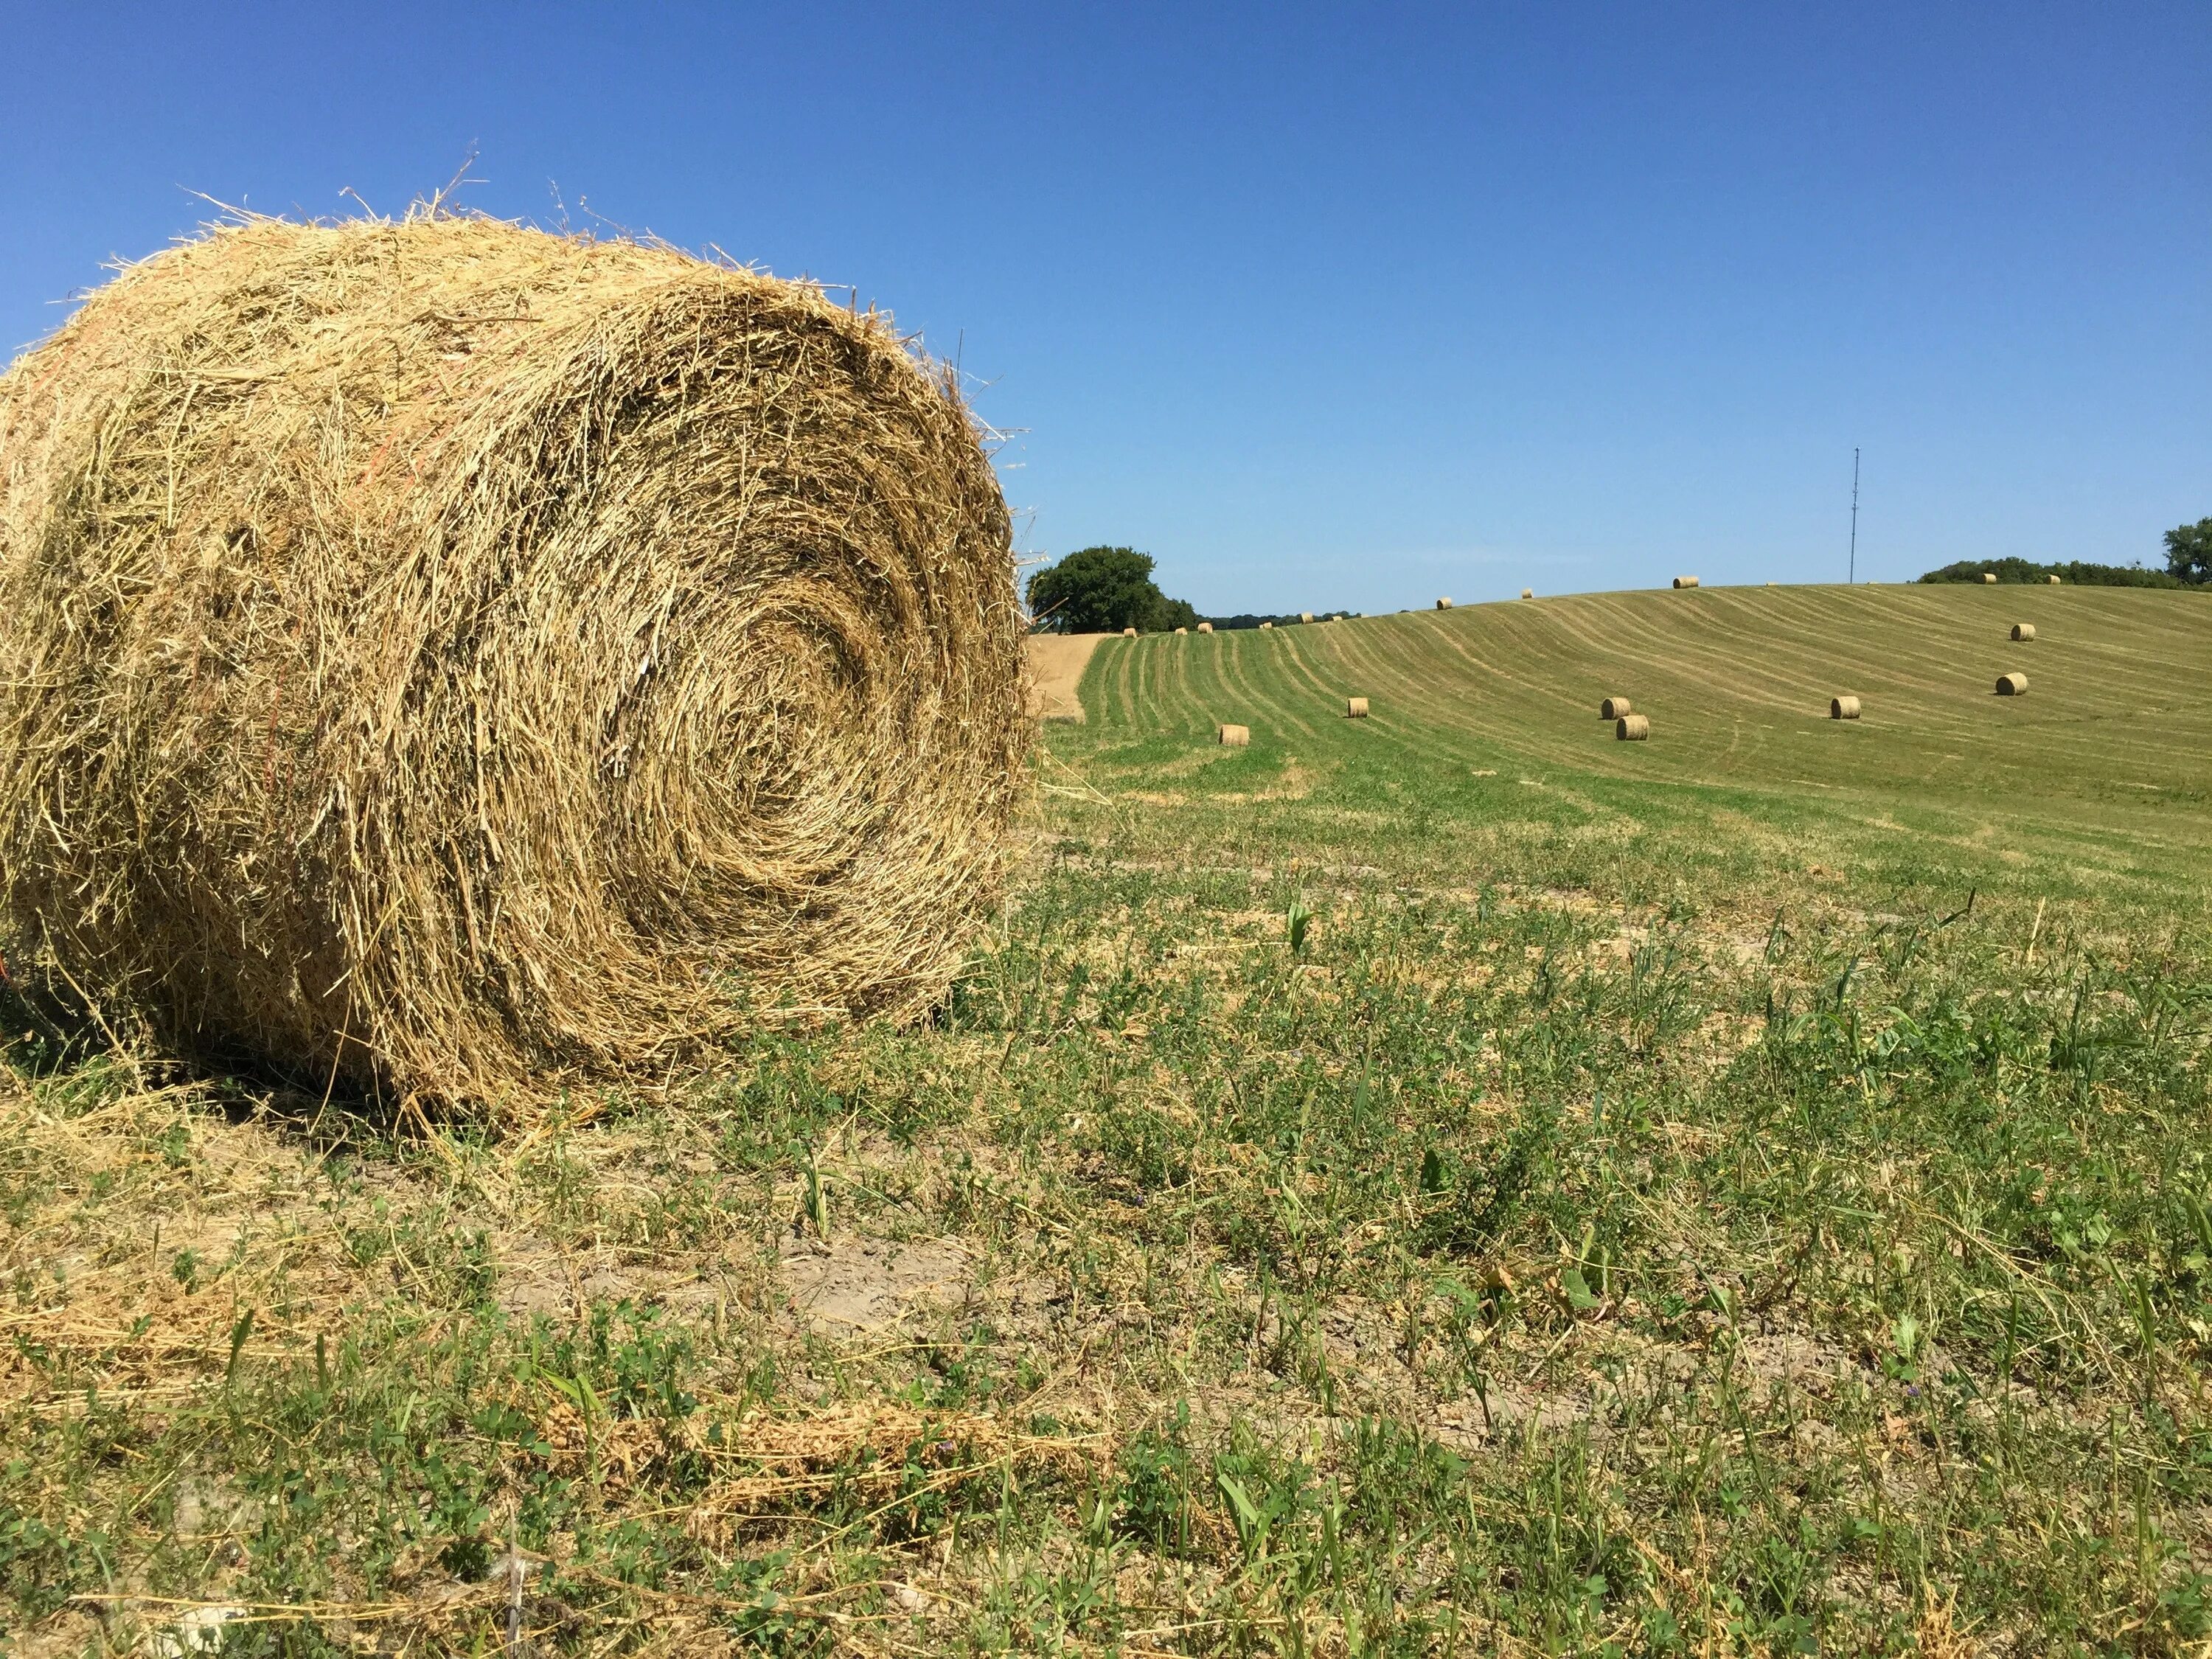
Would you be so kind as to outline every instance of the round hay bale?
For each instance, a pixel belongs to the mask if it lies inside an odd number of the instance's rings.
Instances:
[[[1994,572],[1984,572],[1981,580],[1986,585],[1996,585],[1999,579]]]
[[[1237,724],[1222,724],[1218,728],[1218,743],[1224,746],[1248,746],[1250,740],[1249,726]]]
[[[1174,630],[1175,635],[1181,636],[1188,635],[1190,630],[1187,626],[1178,626]]]
[[[2033,642],[2037,636],[2034,624],[2026,623],[2014,623],[2010,629],[2010,639],[2015,642]]]
[[[2026,674],[2017,672],[2011,672],[1999,676],[1996,684],[1996,692],[1997,696],[2014,696],[2025,695],[2028,688]]]
[[[1534,597],[1533,588],[1524,587],[1521,592],[1521,598],[1525,600],[1531,599]]]
[[[958,969],[970,930],[994,910],[1029,736],[1007,510],[953,378],[909,353],[887,318],[831,304],[818,290],[633,242],[562,238],[483,219],[428,216],[324,225],[246,220],[127,268],[0,382],[0,883],[15,934],[180,1049],[259,1059],[321,1091],[342,1074],[401,1098],[496,1112],[592,1077],[648,1076],[772,1018],[926,1012]]]
[[[1274,627],[1274,623],[1271,621],[1263,621],[1258,626],[1263,630],[1272,630]]]
[[[2047,580],[2048,585],[2062,585],[2062,578],[2058,575],[2054,574],[2048,576]]]
[[[1679,575],[1673,579],[1672,586],[1676,590],[1696,589],[1699,585],[1699,579],[1694,575]]]
[[[1629,698],[1623,696],[1609,696],[1601,700],[1600,711],[1601,720],[1613,720],[1627,715],[1632,712],[1632,704]]]
[[[1210,635],[1215,631],[1212,623],[1201,621],[1198,625],[1197,631],[1202,635]]]
[[[1121,631],[1122,637],[1133,639],[1139,637],[1139,630],[1133,627],[1125,627]]]
[[[1354,719],[1364,719],[1368,717],[1370,712],[1368,698],[1363,696],[1351,696],[1346,699],[1346,717]]]
[[[1650,734],[1649,719],[1642,714],[1630,714],[1620,717],[1615,722],[1615,738],[1620,741],[1646,741]]]
[[[1438,611],[1446,611],[1453,608],[1453,600],[1448,597],[1437,599],[1435,609]]]
[[[1299,620],[1302,624],[1311,624],[1315,619],[1314,614],[1310,611],[1302,611],[1299,615]]]
[[[1858,696],[1846,694],[1832,698],[1829,713],[1830,719],[1838,720],[1856,720],[1861,718],[1861,704]]]

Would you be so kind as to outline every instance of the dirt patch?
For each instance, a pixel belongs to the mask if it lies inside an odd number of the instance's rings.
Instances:
[[[825,1244],[810,1241],[796,1244],[784,1263],[784,1279],[795,1311],[826,1335],[847,1335],[892,1324],[910,1313],[959,1304],[969,1290],[973,1270],[969,1252],[956,1243],[941,1239],[904,1242],[843,1237]]]
[[[1086,717],[1076,690],[1097,643],[1109,635],[1100,634],[1082,635],[1032,635],[1025,641],[1028,676],[1028,710],[1033,718],[1083,722]]]

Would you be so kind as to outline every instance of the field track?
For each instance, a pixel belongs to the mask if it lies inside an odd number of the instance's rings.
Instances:
[[[1502,603],[1293,628],[1103,641],[1083,680],[1082,696],[1097,735],[1206,737],[1218,720],[1250,724],[1255,740],[1310,761],[1396,749],[1432,763],[1497,758],[1631,778],[1790,790],[1901,791],[1923,798],[2009,798],[2043,817],[2060,800],[2194,810],[2212,806],[2212,705],[2201,690],[2212,660],[2212,596],[2154,590],[1893,586],[1733,588],[1623,592]],[[1652,722],[1649,744],[1617,744],[1596,709],[1606,695],[1626,696]],[[1866,712],[1856,723],[1827,720],[1828,698],[1841,692],[1861,696]],[[2029,676],[2029,696],[1998,698],[1996,676],[2017,668]],[[1342,719],[1344,697],[1370,697],[1369,720]],[[2018,622],[2036,625],[2032,644],[2009,641]]]

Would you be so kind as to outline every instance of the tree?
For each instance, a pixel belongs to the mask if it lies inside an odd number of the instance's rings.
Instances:
[[[2168,571],[2179,580],[2192,584],[2212,584],[2212,518],[2203,519],[2192,525],[2183,525],[2165,533]]]
[[[1187,603],[1167,599],[1152,579],[1154,558],[1126,547],[1095,546],[1077,550],[1031,576],[1027,590],[1030,611],[1040,629],[1063,633],[1116,632],[1128,626],[1155,632],[1195,624],[1195,614]]]

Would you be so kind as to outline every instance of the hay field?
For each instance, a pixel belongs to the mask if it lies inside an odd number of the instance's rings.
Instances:
[[[1101,642],[1080,685],[1090,720],[1045,727],[1019,879],[932,1024],[827,1024],[734,1043],[700,1075],[574,1094],[526,1133],[391,1122],[364,1100],[295,1098],[224,1076],[161,1091],[88,1035],[22,1023],[0,1104],[0,1614],[21,1653],[151,1651],[201,1619],[238,1652],[1396,1654],[2202,1653],[2212,1630],[2212,961],[2203,716],[2173,693],[2212,649],[2212,607],[2189,593],[1704,589],[1486,605],[1319,627]],[[1652,716],[1649,744],[1617,744],[1595,705],[1615,694]],[[2033,691],[1989,695],[2019,652]],[[1858,723],[1824,718],[1837,692],[1865,700]]]

